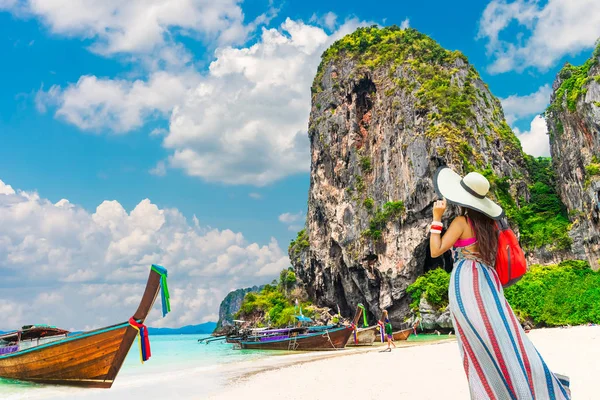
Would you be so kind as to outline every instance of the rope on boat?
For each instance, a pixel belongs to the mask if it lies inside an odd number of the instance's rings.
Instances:
[[[321,335],[324,336],[326,335],[330,344],[331,344],[333,349],[338,350],[340,350],[336,347],[335,347],[334,343],[333,343],[329,334],[329,330],[325,330],[325,334]]]
[[[137,333],[140,350],[140,357],[142,364],[146,361],[151,357],[151,352],[149,339],[148,334],[148,329],[142,322],[138,323],[132,316],[129,320],[130,326],[137,330]]]
[[[168,274],[167,269],[163,267],[158,265],[152,264],[151,269],[155,272],[160,275],[161,283],[161,294],[162,310],[163,318],[171,311],[170,300],[170,296],[167,283],[167,278]]]

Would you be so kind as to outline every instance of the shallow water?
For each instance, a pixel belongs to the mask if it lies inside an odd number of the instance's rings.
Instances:
[[[113,389],[119,386],[136,385],[143,386],[143,381],[154,382],[159,379],[169,379],[166,377],[180,375],[185,371],[206,371],[206,381],[202,379],[203,373],[195,374],[194,382],[197,387],[209,390],[220,383],[209,372],[220,366],[239,361],[246,361],[260,358],[275,354],[248,350],[234,350],[231,344],[220,342],[215,342],[208,344],[198,344],[199,335],[164,335],[164,336],[150,336],[152,358],[142,365],[140,360],[139,347],[137,340],[132,347],[115,382]],[[0,379],[0,399],[12,399],[81,398],[99,391],[95,390],[44,385]]]
[[[456,338],[456,336],[454,335],[442,334],[439,335],[435,334],[426,334],[418,333],[417,335],[411,334],[407,340],[410,341],[418,342],[425,341],[432,341],[448,339]]]

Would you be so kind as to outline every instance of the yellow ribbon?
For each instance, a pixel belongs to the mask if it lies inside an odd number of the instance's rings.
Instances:
[[[138,339],[139,348],[140,360],[142,364],[144,363],[143,359],[142,346],[142,340],[140,330],[139,328],[131,324],[129,325],[134,328],[137,332],[137,335],[136,335]]]

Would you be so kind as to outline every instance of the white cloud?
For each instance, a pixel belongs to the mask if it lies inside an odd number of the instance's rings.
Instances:
[[[155,167],[149,170],[149,173],[156,176],[161,176],[161,177],[166,175],[166,169],[167,171],[166,165],[164,161],[159,161]]]
[[[129,53],[146,53],[169,44],[173,36],[178,34],[203,38],[220,43],[244,43],[249,32],[244,23],[244,15],[240,6],[241,0],[130,0],[126,1],[114,0],[32,0],[21,2],[2,0],[0,6],[10,10],[19,15],[28,14],[36,17],[43,21],[54,34],[79,37],[93,40],[92,49],[100,54]]]
[[[17,308],[8,313],[10,319],[0,321],[0,329],[14,328],[32,320],[70,327],[96,326],[116,322],[129,317],[141,295],[150,264],[160,264],[168,268],[174,311],[163,321],[157,311],[152,314],[148,324],[155,326],[176,326],[200,322],[215,314],[223,297],[232,289],[268,282],[289,265],[289,259],[273,238],[266,246],[248,242],[241,233],[201,227],[196,217],[190,222],[176,209],[161,209],[146,198],[128,213],[118,201],[103,201],[92,214],[65,199],[54,204],[33,192],[15,191],[0,180],[0,266],[2,298],[0,305],[27,303],[29,291],[24,288],[36,287],[39,294],[38,301],[30,306]],[[70,300],[67,304],[57,301],[57,293]]]
[[[0,180],[0,195],[10,195],[15,194],[15,192],[11,185],[6,184]]]
[[[293,232],[297,232],[304,228],[300,223],[305,218],[304,213],[301,211],[297,213],[285,213],[281,214],[278,218],[280,222],[286,224],[289,231]]]
[[[161,136],[166,134],[169,131],[163,128],[155,128],[150,132],[150,136]]]
[[[14,302],[8,299],[4,298],[0,298],[0,315],[3,315],[3,320],[2,324],[6,324],[5,330],[11,330],[6,328],[19,328],[22,326],[24,305],[19,302]]]
[[[504,0],[493,0],[488,4],[481,17],[478,37],[487,39],[487,50],[494,59],[488,70],[493,73],[500,73],[514,70],[521,71],[530,66],[544,71],[551,67],[565,55],[575,55],[586,49],[592,48],[600,34],[600,3],[596,0],[549,0],[544,3],[519,0],[509,2]],[[511,41],[502,39],[510,25],[514,36]],[[522,29],[514,29],[515,22]]]
[[[107,129],[121,133],[140,127],[150,116],[170,117],[169,131],[164,135],[163,146],[171,152],[167,162],[169,167],[182,169],[189,175],[213,182],[262,186],[296,173],[308,172],[310,163],[307,129],[310,106],[310,89],[322,52],[335,40],[354,30],[360,23],[355,20],[346,21],[335,33],[329,35],[321,28],[288,19],[277,29],[263,29],[259,40],[251,46],[242,48],[222,47],[216,50],[215,59],[206,73],[188,69],[153,72],[147,80],[128,81],[120,79],[113,80],[84,75],[78,82],[63,89],[55,86],[38,94],[37,104],[41,111],[53,104],[57,107],[56,116],[85,130],[96,131]],[[329,24],[334,22],[333,15],[328,15]]]
[[[332,12],[329,12],[321,16],[317,16],[317,13],[313,14],[309,22],[313,23],[317,25],[325,27],[331,31],[335,29],[337,25],[337,18],[338,18],[336,14]]]
[[[305,227],[302,225],[289,225],[288,227],[288,231],[293,232],[297,232],[303,229]]]
[[[283,223],[288,224],[298,221],[302,218],[303,214],[302,212],[299,212],[295,214],[291,213],[284,213],[278,216],[279,221]]]
[[[193,90],[188,91],[181,104],[175,108],[171,116],[170,130],[164,141],[164,146],[174,151],[170,159],[171,166],[183,169],[190,175],[200,177],[208,181],[217,181],[233,184],[252,184],[261,186],[292,174],[308,171],[310,163],[307,127],[310,108],[310,88],[322,51],[336,39],[351,31],[357,26],[356,22],[345,23],[333,36],[328,36],[322,29],[287,19],[279,29],[264,29],[260,41],[249,48],[224,48],[217,51],[217,59],[210,65],[210,75]]]
[[[410,22],[409,18],[405,18],[407,19],[403,20],[400,26],[401,29],[406,29],[410,27]]]
[[[517,137],[521,142],[524,152],[537,157],[546,157],[550,156],[548,131],[545,119],[541,115],[537,115],[531,122],[529,131],[521,132],[516,128],[512,128]]]
[[[103,128],[108,128],[116,132],[126,132],[139,127],[143,124],[146,117],[156,114],[166,116],[184,95],[189,85],[194,81],[195,77],[189,74],[183,75],[173,75],[166,72],[158,72],[151,75],[148,81],[137,80],[132,82],[123,80],[100,79],[94,76],[82,76],[76,84],[72,84],[63,89],[57,86],[52,86],[48,92],[40,91],[36,98],[37,109],[44,112],[47,105],[57,105],[56,117],[62,118],[84,130],[93,130],[97,131]]]
[[[258,200],[262,199],[263,196],[259,193],[255,192],[252,192],[248,194],[249,197],[253,199]]]
[[[536,92],[522,96],[515,94],[501,100],[500,98],[507,122],[510,124],[519,119],[542,113],[549,103],[552,92],[551,86],[547,84],[540,87]]]
[[[10,9],[16,6],[17,4],[17,0],[0,0],[0,10],[6,9]]]

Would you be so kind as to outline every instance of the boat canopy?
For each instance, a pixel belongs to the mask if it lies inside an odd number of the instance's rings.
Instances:
[[[37,339],[39,338],[63,335],[67,335],[69,331],[52,326],[48,325],[25,325],[18,331],[8,332],[0,335],[0,341],[10,342],[14,342],[18,340],[20,334],[20,339],[23,340]]]

